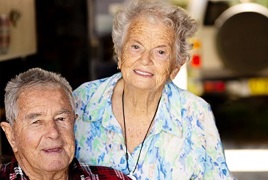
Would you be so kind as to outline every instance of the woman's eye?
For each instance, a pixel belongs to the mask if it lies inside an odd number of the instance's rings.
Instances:
[[[164,49],[165,50],[158,48],[154,50],[153,55],[155,59],[163,60],[167,60],[169,56],[169,55],[168,51]]]
[[[157,52],[161,55],[165,55],[166,54],[165,51],[161,50],[160,50]]]

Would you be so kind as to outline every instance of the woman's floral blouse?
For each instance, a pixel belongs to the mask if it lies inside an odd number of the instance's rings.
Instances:
[[[157,114],[149,134],[146,139],[139,158],[137,167],[133,174],[137,179],[146,180],[177,180],[200,179],[214,180],[223,179],[234,179],[228,169],[224,155],[221,141],[215,123],[213,114],[208,103],[196,96],[185,90],[178,88],[173,82],[169,82],[164,87]],[[101,165],[111,167],[121,171],[126,174],[130,173],[127,167],[123,132],[112,111],[112,104],[111,100],[114,88],[118,80],[123,77],[120,72],[111,77],[103,79],[85,83],[76,89],[73,94],[76,101],[76,110],[78,117],[75,125],[76,147],[76,156],[80,161],[93,165]],[[134,169],[140,152],[141,144],[131,153],[129,153],[129,165],[131,172]]]

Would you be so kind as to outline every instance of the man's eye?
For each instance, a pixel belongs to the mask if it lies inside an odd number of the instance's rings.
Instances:
[[[137,49],[139,49],[139,46],[137,45],[132,45],[132,48]]]
[[[33,120],[31,124],[40,124],[42,122],[39,120],[35,120],[34,122]]]
[[[67,118],[61,117],[56,118],[57,121],[63,121]]]

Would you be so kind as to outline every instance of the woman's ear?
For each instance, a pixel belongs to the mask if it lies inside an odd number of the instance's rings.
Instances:
[[[14,134],[13,128],[12,127],[10,123],[6,122],[1,122],[1,127],[5,133],[6,136],[13,150],[13,152],[17,152],[17,148],[15,139]]]
[[[181,65],[177,64],[176,64],[172,71],[170,75],[170,79],[172,80],[175,79],[176,76],[180,70]]]
[[[118,57],[117,65],[117,69],[120,70],[121,68],[121,59],[122,58]]]

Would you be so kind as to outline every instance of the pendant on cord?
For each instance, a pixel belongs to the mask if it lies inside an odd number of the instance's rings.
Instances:
[[[129,175],[126,176],[130,177],[132,180],[136,180],[138,179],[134,176],[132,170]]]
[[[124,91],[123,89],[122,96],[122,112],[123,116],[124,132],[125,130],[124,137],[125,141],[124,141],[126,148],[125,154],[126,158],[127,168],[129,170],[130,174],[127,176],[134,180],[138,179],[133,175],[133,172],[135,172],[136,168],[137,168],[141,153],[144,143],[146,138],[149,133],[150,130],[153,123],[158,110],[159,105],[161,98],[161,96],[158,102],[157,106],[152,119],[151,120],[150,124],[147,130],[143,140],[141,144],[141,145],[137,160],[133,170],[134,171],[130,171],[129,164],[129,155],[127,151],[128,147],[127,140],[127,132],[125,116],[124,103]]]

